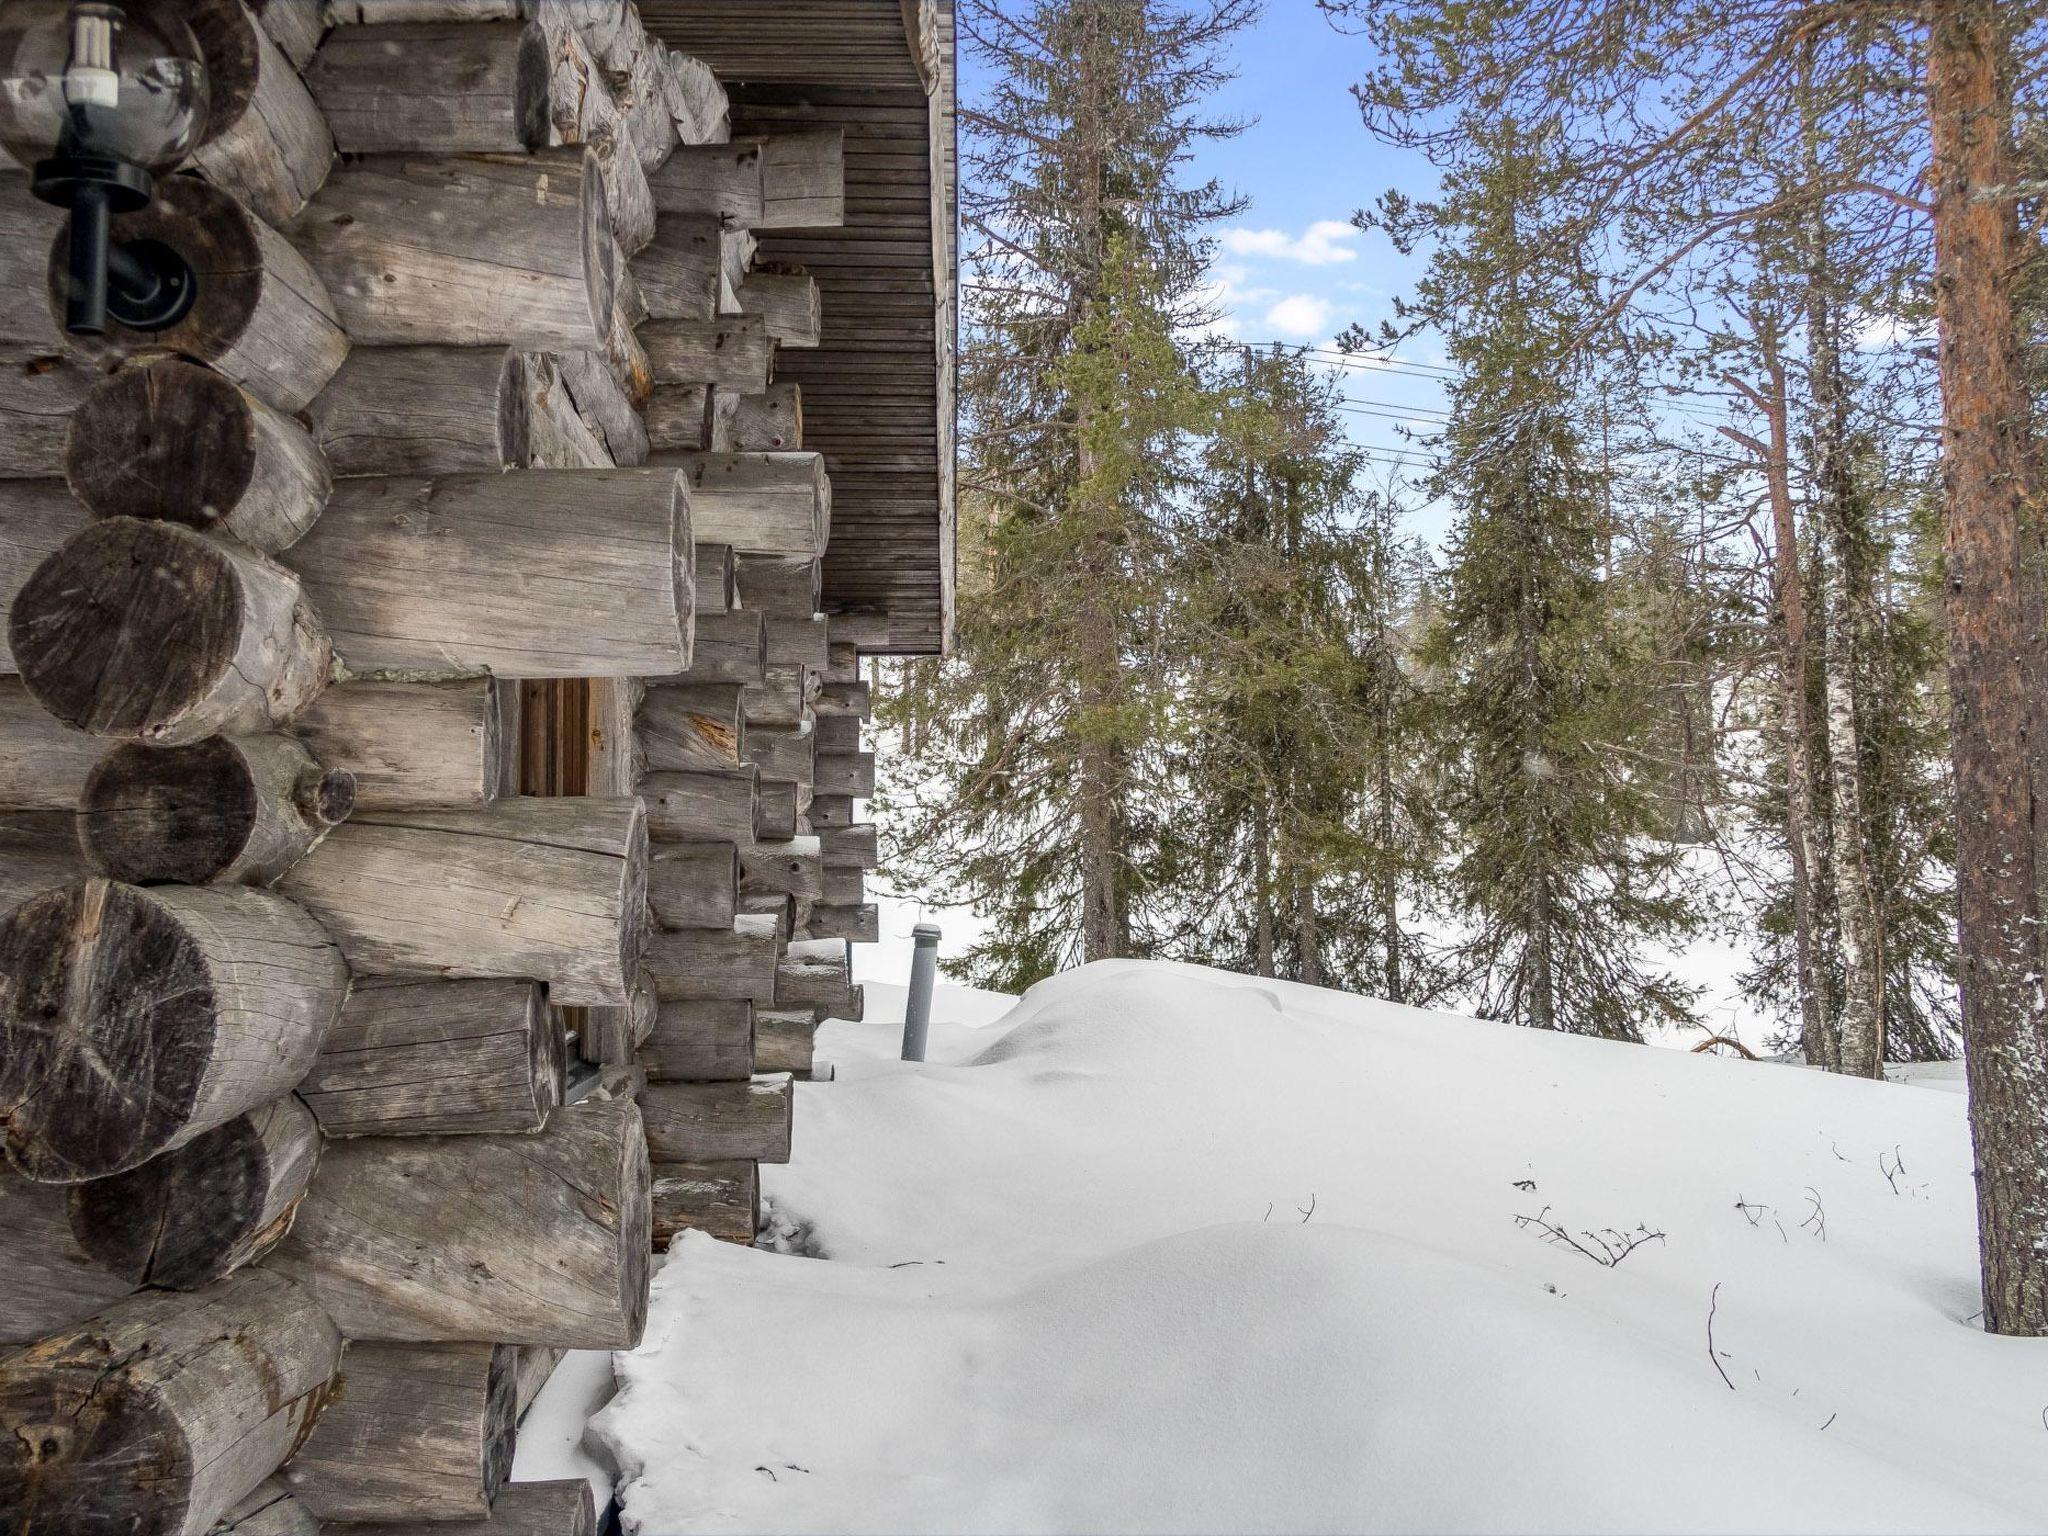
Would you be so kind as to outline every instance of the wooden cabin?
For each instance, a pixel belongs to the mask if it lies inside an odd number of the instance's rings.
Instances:
[[[189,0],[214,99],[204,142],[113,234],[177,250],[200,282],[192,311],[168,330],[77,340],[60,331],[63,216],[0,177],[0,1146],[0,1528],[17,1533],[592,1532],[587,1485],[508,1483],[519,1419],[565,1350],[632,1347],[645,1321],[651,1256],[685,1229],[752,1242],[761,1162],[785,1161],[820,1019],[861,1016],[849,946],[878,936],[862,877],[877,861],[863,655],[942,652],[953,611],[954,71],[949,0],[229,0]]]

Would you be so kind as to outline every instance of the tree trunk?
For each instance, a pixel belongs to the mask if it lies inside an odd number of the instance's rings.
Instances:
[[[2027,633],[2021,534],[2029,490],[2028,415],[2012,290],[2018,245],[2011,145],[2011,54],[1992,0],[1942,0],[1931,7],[1928,74],[1935,200],[1935,286],[1944,410],[1945,568],[1953,760],[1957,800],[1957,875],[1962,1011],[1977,1178],[1984,1309],[1989,1332],[2035,1336],[2048,1334],[2048,1100],[2041,1063],[2048,1060],[2048,1003],[2043,994],[2043,924],[2036,840],[2045,812],[2034,803],[2035,755],[2048,749],[2039,679],[2027,671],[2036,637]]]
[[[14,1530],[172,1536],[203,1536],[290,1455],[322,1412],[341,1353],[341,1337],[311,1296],[280,1275],[254,1268],[194,1293],[149,1292],[118,1303],[97,1317],[0,1361],[0,1419],[10,1430],[0,1441],[0,1504]]]
[[[572,1105],[554,1113],[540,1134],[348,1139],[330,1143],[291,1233],[267,1265],[300,1281],[351,1339],[427,1342],[478,1340],[596,1349],[632,1348],[639,1342],[646,1311],[650,1251],[647,1144],[640,1113],[628,1099]]]
[[[23,902],[0,926],[0,969],[13,983],[0,997],[0,1109],[10,1159],[28,1176],[50,1182],[81,1182],[131,1169],[291,1090],[310,1066],[345,997],[349,978],[339,950],[309,915],[271,893],[239,887],[139,888],[91,878]]]
[[[368,983],[357,986],[297,1091],[329,1137],[538,1132],[561,1100],[565,1067],[563,1032],[547,1008],[545,988],[523,979]]]

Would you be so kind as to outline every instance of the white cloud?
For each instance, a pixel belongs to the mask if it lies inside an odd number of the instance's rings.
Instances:
[[[1326,300],[1309,294],[1295,294],[1282,299],[1267,311],[1264,324],[1280,334],[1296,336],[1315,336],[1321,333],[1330,315],[1332,305]]]
[[[1310,224],[1300,236],[1292,236],[1283,230],[1235,228],[1226,229],[1218,236],[1223,248],[1235,255],[1268,257],[1319,266],[1356,260],[1357,252],[1349,243],[1358,233],[1355,227],[1343,221],[1319,220]]]

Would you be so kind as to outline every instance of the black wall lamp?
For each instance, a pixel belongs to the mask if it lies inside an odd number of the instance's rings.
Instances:
[[[196,146],[204,130],[209,102],[208,80],[198,44],[171,0],[0,0],[0,144],[32,171],[34,196],[70,211],[65,328],[74,335],[101,336],[110,319],[137,331],[161,330],[177,323],[191,309],[197,284],[189,264],[166,244],[144,240],[116,244],[111,238],[111,217],[148,207],[158,174],[174,168]]]

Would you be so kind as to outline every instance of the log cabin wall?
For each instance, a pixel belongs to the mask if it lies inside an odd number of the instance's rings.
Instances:
[[[0,1524],[15,1531],[595,1530],[585,1484],[507,1484],[519,1418],[566,1349],[630,1347],[644,1324],[651,1253],[685,1229],[748,1243],[759,1225],[758,1164],[790,1155],[796,1079],[830,1077],[813,1048],[822,1017],[861,1017],[849,946],[878,936],[862,878],[876,863],[862,654],[939,651],[951,626],[952,75],[949,9],[897,0],[554,0],[192,0],[216,102],[205,144],[116,237],[162,239],[193,262],[201,298],[172,331],[77,342],[55,327],[61,218],[0,172],[0,833],[0,1139]]]

